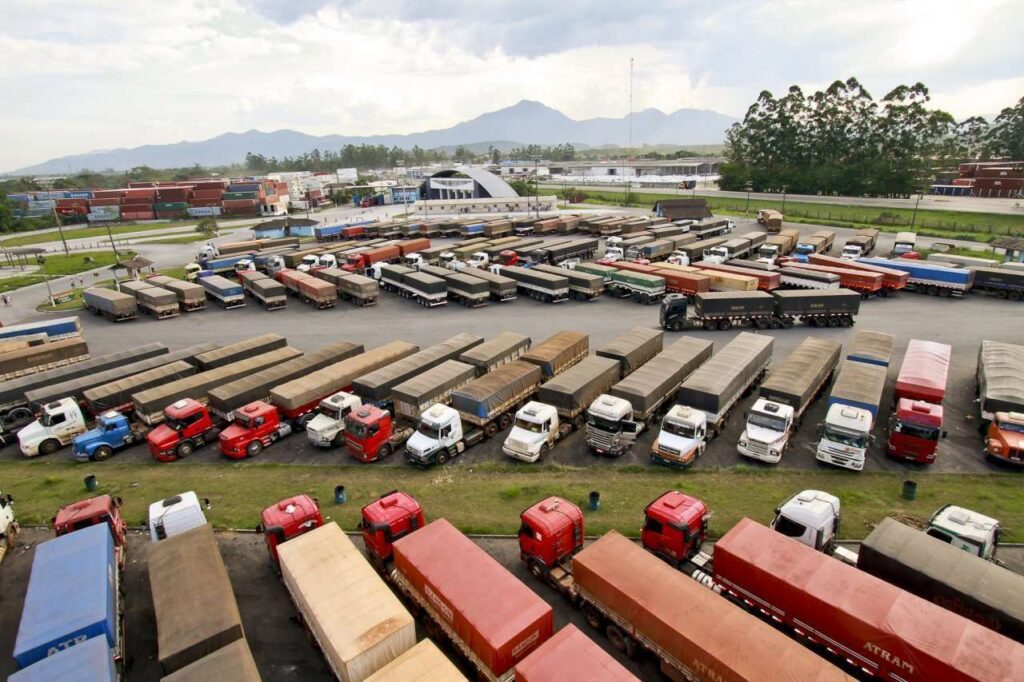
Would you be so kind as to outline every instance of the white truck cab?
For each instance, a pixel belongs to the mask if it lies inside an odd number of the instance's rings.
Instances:
[[[458,412],[453,408],[439,403],[434,405],[421,414],[419,425],[405,445],[406,456],[411,462],[425,465],[435,462],[442,465],[449,458],[449,454],[455,454],[464,450],[463,437],[463,426]]]
[[[201,246],[196,256],[196,260],[204,260],[219,257],[219,252],[216,246],[212,242],[208,242],[202,246]]]
[[[0,491],[0,562],[8,550],[13,548],[18,533],[20,529],[15,517],[13,507],[13,498],[10,494],[5,495]]]
[[[723,246],[716,246],[703,251],[703,260],[710,263],[723,264],[731,257],[727,248]]]
[[[621,454],[630,448],[644,427],[643,422],[633,421],[633,409],[631,403],[625,399],[602,393],[592,402],[587,411],[586,443],[599,454],[616,455]]]
[[[674,405],[663,417],[660,430],[656,439],[652,445],[651,456],[655,461],[672,466],[688,465],[703,453],[706,446],[707,423],[704,411],[681,405]]]
[[[607,246],[601,260],[608,262],[617,262],[623,260],[625,256],[623,249],[618,246]]]
[[[773,244],[764,244],[759,248],[757,262],[761,262],[769,264],[775,264],[779,257],[780,253],[780,246]]]
[[[863,470],[867,448],[875,441],[871,431],[873,424],[872,412],[859,408],[838,404],[830,405],[824,424],[820,427],[820,439],[816,452],[816,459],[836,466],[857,471]]]
[[[344,419],[351,411],[360,407],[362,403],[360,398],[353,394],[343,391],[334,394],[322,400],[318,407],[318,414],[309,421],[306,427],[307,438],[313,445],[326,448],[339,446],[344,444]]]
[[[998,520],[958,506],[946,505],[933,514],[925,531],[930,536],[987,560],[994,560],[1002,528]]]
[[[852,244],[846,244],[843,248],[839,257],[844,260],[856,260],[863,256],[862,248],[858,245]]]
[[[527,462],[533,463],[543,459],[558,440],[572,431],[571,424],[561,423],[556,408],[550,405],[535,401],[530,401],[517,411],[512,428],[503,445],[502,450],[507,456]]]
[[[668,257],[667,262],[671,264],[685,267],[690,265],[689,257],[685,251],[673,251],[671,255]]]
[[[265,261],[264,268],[268,275],[272,276],[281,271],[287,268],[286,263],[283,256],[277,255],[268,257]]]
[[[17,434],[21,451],[26,457],[51,454],[59,449],[72,443],[74,437],[87,431],[86,421],[76,401],[71,398],[64,398],[45,405],[40,417],[20,430]]]
[[[472,254],[472,255],[467,262],[467,266],[473,268],[481,268],[486,269],[489,262],[489,257],[483,251]]]
[[[794,410],[791,406],[759,397],[747,414],[747,424],[739,439],[737,447],[741,455],[769,463],[778,463],[788,443],[794,416]]]
[[[236,273],[250,272],[254,272],[256,269],[254,261],[251,259],[246,258],[239,261],[235,263],[234,269]]]
[[[459,271],[464,269],[467,267],[465,263],[456,259],[455,254],[449,251],[444,251],[439,256],[439,265],[454,271]]]
[[[157,542],[170,537],[181,534],[205,524],[206,520],[200,501],[195,492],[190,491],[152,503],[149,507],[148,527],[151,541]],[[209,509],[209,500],[203,500],[204,505]]]
[[[841,507],[839,498],[827,492],[815,490],[805,490],[796,494],[775,509],[775,516],[769,527],[780,533],[825,554],[829,554],[846,563],[855,566],[857,562],[857,553],[837,544],[841,519]]]
[[[403,262],[405,266],[418,270],[420,270],[426,262],[422,255],[418,253],[411,253],[403,256]]]

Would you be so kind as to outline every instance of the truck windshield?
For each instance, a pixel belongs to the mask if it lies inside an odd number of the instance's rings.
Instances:
[[[867,434],[853,434],[839,430],[833,427],[826,426],[823,434],[823,438],[832,442],[851,447],[862,448],[866,447]]]
[[[418,432],[433,440],[440,440],[439,432],[437,428],[425,422],[421,422],[418,428]]]
[[[542,433],[543,429],[542,424],[528,421],[522,418],[517,418],[515,421],[515,426],[522,429],[535,433]]]
[[[345,419],[345,430],[357,438],[363,438],[366,434],[366,425],[354,419]]]
[[[774,527],[776,531],[788,537],[795,538],[803,537],[807,530],[806,526],[790,519],[784,516],[780,516],[776,521]]]
[[[341,410],[332,405],[325,404],[321,406],[320,411],[322,414],[333,419],[337,421],[341,419]]]
[[[67,416],[61,412],[55,413],[44,413],[40,421],[43,426],[50,427],[63,423],[67,420]]]
[[[938,441],[940,434],[940,428],[921,425],[896,420],[893,425],[893,431],[910,437],[931,441]]]
[[[347,257],[347,263],[350,265],[359,265],[362,261],[362,255],[351,255]]]
[[[248,429],[252,427],[252,423],[250,418],[248,415],[240,414],[235,417],[235,423],[244,428]]]
[[[785,431],[786,427],[786,420],[778,416],[756,411],[750,411],[748,419],[748,423],[755,426],[774,431],[779,432]]]
[[[604,431],[616,433],[620,431],[621,427],[619,421],[605,419],[601,417],[590,414],[588,414],[587,421],[588,425]]]
[[[662,428],[666,433],[677,435],[684,438],[692,439],[696,438],[696,430],[693,425],[676,423],[668,421],[665,421]]]
[[[997,423],[1000,430],[1018,433],[1024,433],[1024,424],[1014,423],[1006,421],[1001,421]]]
[[[766,258],[774,258],[777,253],[776,249],[773,247],[763,247],[759,252],[759,257]]]

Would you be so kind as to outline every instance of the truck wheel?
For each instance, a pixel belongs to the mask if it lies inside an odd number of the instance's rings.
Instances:
[[[727,318],[720,321],[718,326],[719,330],[727,330],[731,329],[732,325],[732,319]]]
[[[611,644],[621,652],[625,654],[628,658],[632,658],[636,651],[635,642],[621,631],[617,625],[609,623],[606,629],[606,634]]]
[[[603,616],[597,608],[588,602],[583,604],[582,609],[585,619],[590,626],[596,630],[600,630],[604,622]]]
[[[436,461],[438,465],[443,466],[448,461],[448,457],[447,452],[442,452],[437,455]]]
[[[108,459],[113,453],[112,448],[108,446],[104,445],[97,448],[92,455],[92,459],[96,461],[104,461]]]
[[[502,431],[510,427],[512,422],[512,417],[507,413],[500,415],[498,422],[498,429]]]
[[[495,436],[498,432],[498,428],[496,423],[492,421],[485,426],[483,430],[485,438],[491,438]]]
[[[938,294],[938,287],[934,286],[929,286],[928,285],[927,290],[928,295],[937,296]]]
[[[1021,292],[1017,291],[1013,291],[1008,294],[1009,300],[1014,301],[1021,301]]]
[[[538,462],[543,461],[550,452],[550,445],[547,443],[543,443],[540,449],[538,458]]]
[[[39,447],[39,453],[45,455],[51,454],[57,451],[60,447],[59,441],[53,439],[49,439],[42,442]]]
[[[184,459],[191,455],[194,451],[194,445],[190,442],[186,441],[179,444],[176,450],[176,454],[179,459]]]
[[[246,448],[246,453],[248,457],[253,457],[259,454],[263,448],[262,441],[255,440],[250,442]]]
[[[683,328],[683,324],[681,321],[677,321],[672,324],[672,330],[677,331],[677,332],[682,330]]]
[[[535,577],[542,580],[546,579],[546,573],[542,564],[537,558],[530,558],[528,562],[528,571]]]
[[[305,430],[307,425],[315,417],[315,413],[311,412],[303,415],[299,418],[297,423],[300,430]]]
[[[389,444],[384,444],[379,448],[378,453],[378,459],[385,459],[389,457],[392,453],[392,446]]]

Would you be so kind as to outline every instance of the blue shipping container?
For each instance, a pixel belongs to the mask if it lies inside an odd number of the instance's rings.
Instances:
[[[949,284],[964,288],[969,288],[973,280],[973,273],[968,270],[929,264],[923,262],[917,263],[902,259],[860,258],[858,262],[895,269],[909,274],[911,283],[933,282]]]
[[[101,523],[39,544],[36,549],[13,655],[21,668],[25,668],[45,658],[94,638],[102,638],[110,648],[117,648],[118,627],[118,567],[112,536],[107,526]]]
[[[113,659],[113,653],[103,638],[91,638],[82,643],[48,657],[8,677],[8,682],[114,682],[117,678],[117,667]]]
[[[339,224],[338,225],[320,226],[314,228],[314,233],[317,239],[322,239],[340,234],[344,226]]]
[[[72,191],[67,193],[67,199],[90,199],[93,197],[93,193],[90,191]]]
[[[51,341],[80,335],[81,328],[78,316],[74,316],[52,320],[24,323],[0,328],[0,339],[9,339],[32,334],[46,333]]]

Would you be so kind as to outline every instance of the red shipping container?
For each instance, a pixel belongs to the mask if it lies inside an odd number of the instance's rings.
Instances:
[[[194,189],[199,190],[207,191],[214,190],[219,190],[223,191],[227,185],[227,181],[217,180],[205,180],[201,181],[194,182]]]
[[[841,267],[808,263],[800,263],[799,268],[813,271],[833,273],[840,277],[840,283],[842,287],[864,292],[876,292],[882,288],[883,275],[880,273],[847,267]]]
[[[699,261],[693,265],[698,268],[724,272],[746,276],[753,277],[758,280],[758,284],[757,289],[765,291],[769,291],[777,289],[781,286],[781,275],[775,272],[771,272],[723,264],[709,263],[703,261]]]
[[[570,623],[525,659],[515,666],[515,682],[544,682],[576,680],[585,680],[589,682],[639,682],[638,678],[634,676],[586,635]]]
[[[188,217],[186,210],[157,210],[155,213],[157,218],[162,219],[175,219]]]
[[[416,238],[397,243],[402,256],[425,250],[430,248],[431,244],[430,240],[426,238]]]
[[[118,199],[122,197],[126,191],[122,189],[115,189],[113,190],[97,190],[93,192],[93,199],[118,198]]]
[[[89,201],[89,206],[118,206],[124,200],[115,198],[95,198],[90,200]]]
[[[140,197],[136,198],[128,197],[121,200],[122,207],[135,207],[134,210],[152,210],[153,202],[151,199]]]
[[[713,567],[715,579],[737,597],[756,601],[785,623],[799,628],[808,638],[827,645],[879,678],[913,681],[1024,680],[1024,646],[985,627],[745,518],[715,544]]]
[[[553,629],[553,610],[541,598],[446,520],[439,519],[394,542],[395,569],[423,598],[474,654],[481,664],[497,678],[503,675],[551,636]]]
[[[193,198],[200,199],[218,199],[222,198],[224,191],[221,189],[196,189],[193,193]]]
[[[257,204],[257,199],[227,199],[222,201],[225,208],[255,208]]]
[[[151,188],[156,187],[156,183],[152,182],[133,182],[128,184],[128,188]]]
[[[711,285],[711,281],[709,277],[696,273],[688,273],[672,270],[656,269],[652,274],[665,279],[666,290],[673,293],[683,293],[691,296],[697,293],[710,291]]]
[[[155,211],[135,211],[133,212],[122,212],[121,215],[122,220],[130,221],[149,220],[155,219]]]
[[[55,207],[59,209],[64,208],[71,208],[84,207],[88,205],[89,200],[85,199],[55,199]],[[117,200],[114,200],[113,206],[117,204]]]
[[[151,188],[145,188],[141,189],[129,189],[124,191],[124,199],[145,199],[151,201],[155,198],[156,190]]]
[[[883,286],[889,289],[899,290],[905,288],[909,281],[909,273],[891,268],[877,265],[846,260],[822,254],[810,254],[809,259],[811,264],[831,266],[883,274]],[[799,264],[798,267],[805,267],[805,264]]]
[[[937,405],[942,403],[946,389],[951,355],[951,346],[943,343],[913,339],[908,344],[895,387],[895,399],[906,398],[923,401]]]

